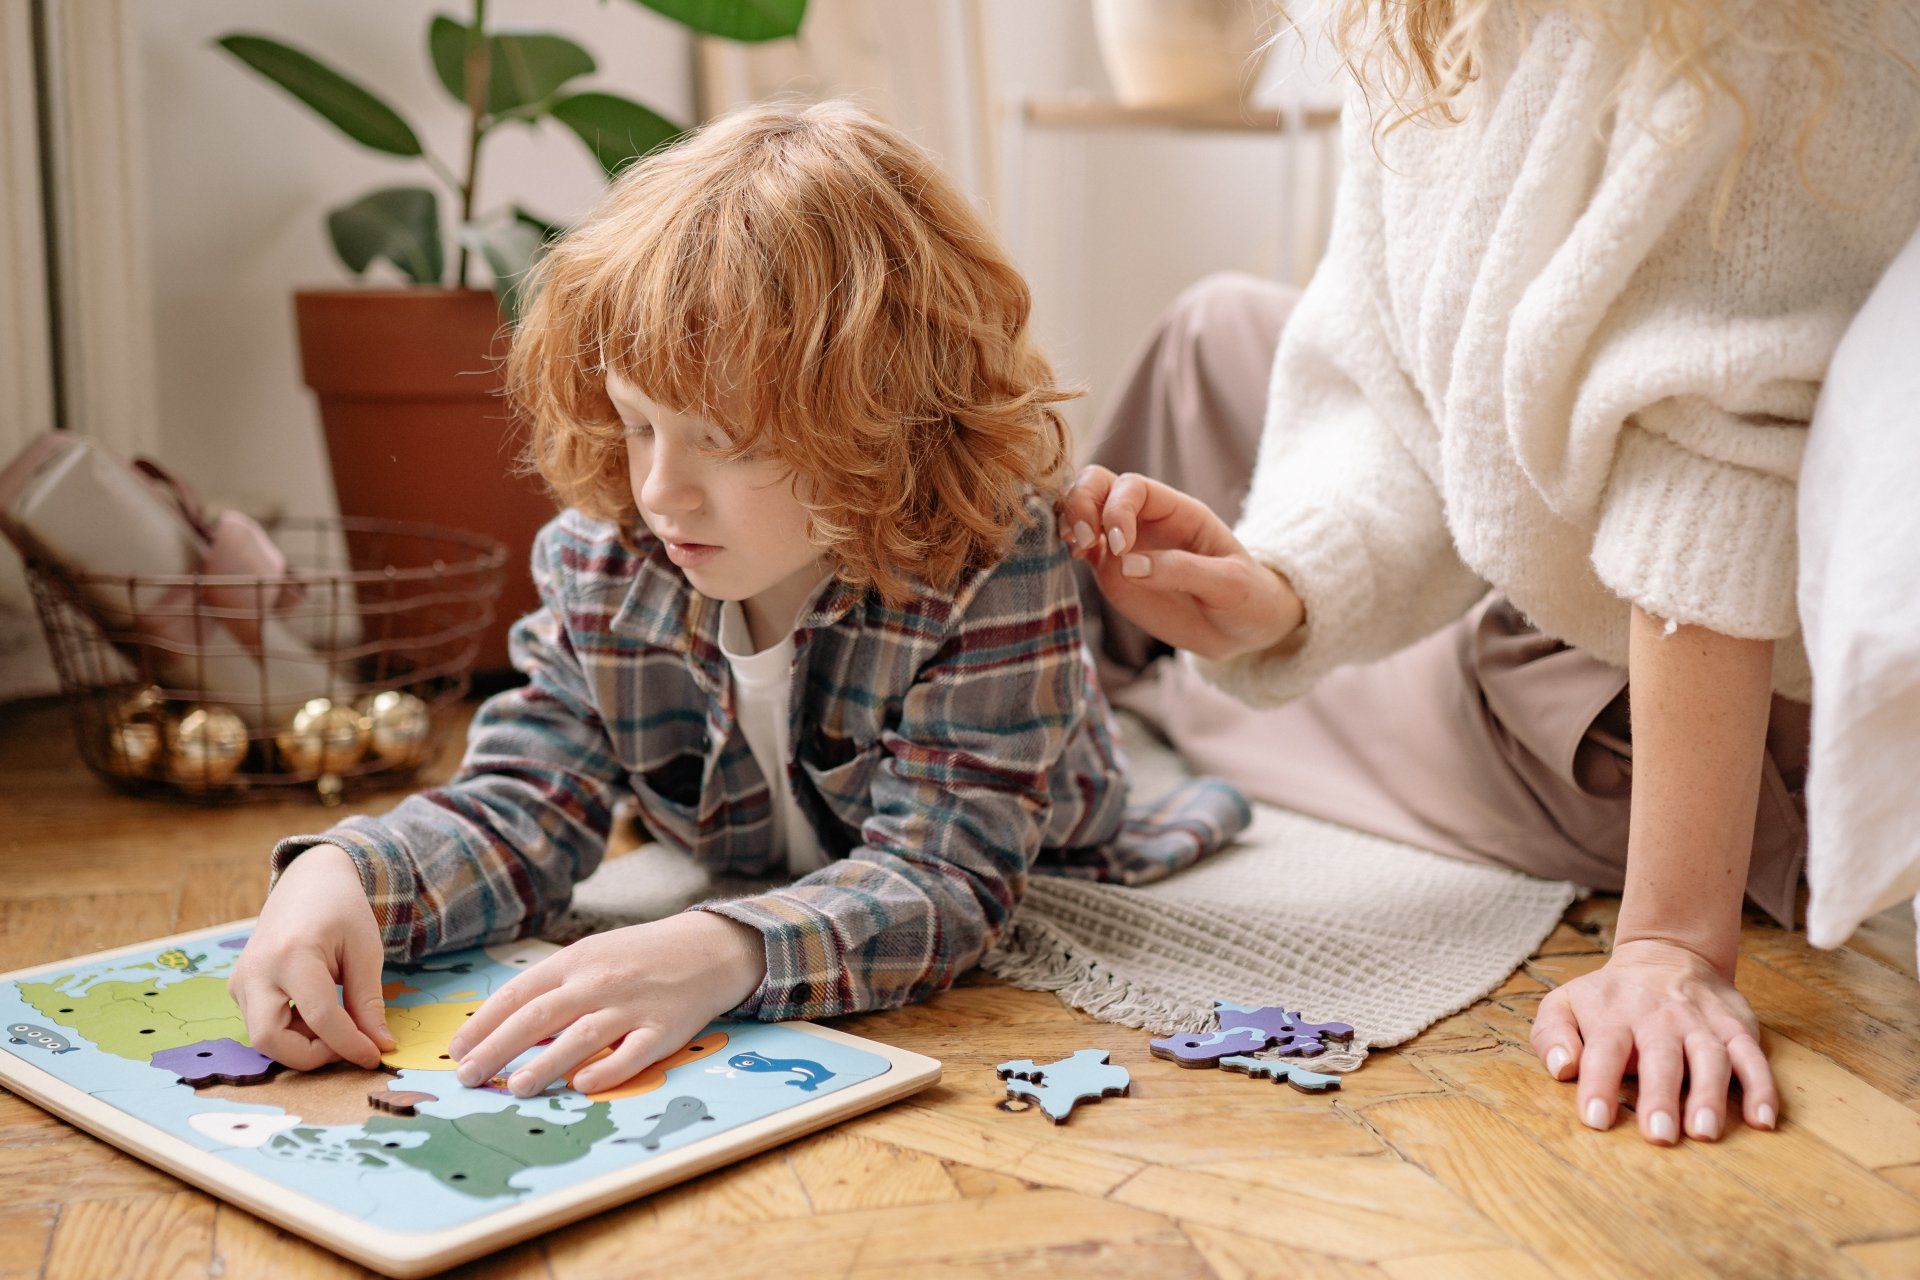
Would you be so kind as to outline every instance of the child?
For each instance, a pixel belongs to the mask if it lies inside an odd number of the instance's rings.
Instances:
[[[896,1006],[940,992],[977,961],[1009,920],[1032,867],[1134,883],[1161,877],[1217,847],[1246,823],[1245,801],[1216,782],[1183,787],[1147,818],[1126,819],[1124,769],[1082,639],[1074,576],[1051,515],[1069,452],[1058,384],[1028,334],[1029,292],[965,199],[914,144],[853,108],[832,104],[744,110],[633,168],[540,265],[510,360],[510,390],[533,425],[532,459],[568,507],[538,537],[532,563],[544,606],[514,628],[513,659],[530,681],[481,707],[458,776],[385,814],[279,842],[272,890],[230,985],[260,1050],[302,1070],[342,1057],[369,1066],[391,1045],[380,988],[381,961],[524,937],[552,921],[601,858],[617,796],[631,795],[648,830],[719,871],[796,876],[786,887],[587,938],[529,969],[488,1000],[450,1045],[462,1082],[478,1085],[551,1036],[508,1085],[523,1097],[564,1076],[584,1092],[615,1086],[695,1037],[713,1017],[814,1018]]]
[[[1753,1008],[1735,984],[1743,891],[1791,928],[1806,833],[1790,790],[1805,761],[1810,675],[1796,611],[1796,482],[1811,412],[1839,335],[1920,221],[1920,28],[1911,7],[1861,0],[1801,5],[1650,0],[1645,5],[1341,0],[1335,26],[1352,71],[1332,240],[1298,300],[1259,285],[1216,285],[1187,303],[1121,412],[1109,462],[1155,469],[1154,479],[1093,466],[1067,496],[1062,519],[1115,616],[1200,659],[1198,673],[1249,705],[1236,719],[1198,697],[1178,665],[1162,691],[1257,798],[1443,852],[1623,893],[1608,961],[1542,998],[1531,1044],[1586,1126],[1605,1131],[1620,1117],[1622,1077],[1636,1075],[1635,1127],[1649,1143],[1718,1139],[1735,1116],[1770,1131],[1783,1113]],[[1223,457],[1256,458],[1251,485]]]

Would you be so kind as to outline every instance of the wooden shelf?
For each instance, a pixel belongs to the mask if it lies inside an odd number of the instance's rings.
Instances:
[[[1313,107],[1293,116],[1276,108],[1230,103],[1181,106],[1130,106],[1115,101],[1089,98],[1071,98],[1047,100],[1026,100],[1018,105],[1023,123],[1032,128],[1095,130],[1157,130],[1285,134],[1297,119],[1308,133],[1337,127],[1341,112],[1335,107]]]

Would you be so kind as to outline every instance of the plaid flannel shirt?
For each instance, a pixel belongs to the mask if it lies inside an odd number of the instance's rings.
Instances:
[[[766,980],[733,1015],[763,1019],[814,1018],[899,1006],[943,990],[977,961],[1007,925],[1032,870],[1138,885],[1184,867],[1233,838],[1250,819],[1245,799],[1219,780],[1189,782],[1154,805],[1126,812],[1126,768],[1084,644],[1074,575],[1048,509],[1033,498],[1027,526],[1001,560],[897,608],[829,578],[807,602],[796,625],[789,782],[830,859],[827,865],[768,893],[697,905],[757,928],[766,942]],[[648,829],[723,876],[768,877],[784,870],[784,853],[771,846],[769,789],[734,719],[730,672],[718,644],[719,607],[696,594],[653,538],[624,546],[614,526],[567,510],[540,531],[531,566],[544,604],[513,627],[510,653],[530,683],[490,698],[474,717],[464,762],[450,784],[415,794],[381,817],[351,817],[325,833],[286,838],[272,851],[274,875],[315,842],[342,846],[358,868],[390,958],[400,960],[537,933],[569,905],[572,887],[600,864],[618,797],[632,796]]]

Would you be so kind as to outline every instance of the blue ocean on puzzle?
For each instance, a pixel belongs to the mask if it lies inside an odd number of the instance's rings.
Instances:
[[[258,1058],[247,1048],[224,983],[245,936],[210,932],[82,967],[54,966],[0,986],[0,1048],[154,1127],[312,1199],[387,1230],[419,1234],[461,1226],[531,1198],[636,1165],[887,1072],[887,1060],[864,1050],[765,1023],[714,1022],[657,1074],[593,1099],[559,1086],[531,1099],[461,1086],[436,1052],[464,1012],[553,948],[544,943],[522,943],[454,953],[387,970],[391,1025],[412,1048],[397,1073],[365,1074],[366,1088],[429,1094],[411,1116],[374,1113],[358,1123],[309,1123],[289,1089],[300,1077],[285,1071],[261,1083],[188,1085],[178,1071],[241,1069]]]

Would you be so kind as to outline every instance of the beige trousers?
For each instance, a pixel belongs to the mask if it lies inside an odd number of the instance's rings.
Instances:
[[[1253,798],[1445,854],[1617,893],[1624,885],[1632,761],[1626,672],[1541,633],[1494,591],[1458,621],[1384,660],[1336,669],[1306,695],[1278,708],[1252,708],[1211,687],[1133,624],[1109,611],[1082,565],[1089,631],[1110,696],[1156,725],[1197,771],[1227,777]],[[1257,449],[1273,352],[1297,295],[1251,276],[1224,274],[1194,285],[1165,313],[1131,367],[1087,461],[1156,478],[1204,501],[1231,524],[1238,520]],[[1791,929],[1807,838],[1798,800],[1770,754],[1762,778],[1747,897]]]

